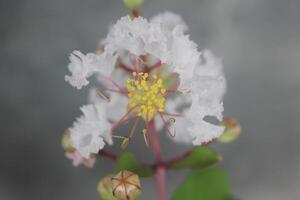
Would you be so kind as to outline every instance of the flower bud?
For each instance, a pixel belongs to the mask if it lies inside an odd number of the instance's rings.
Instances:
[[[123,3],[130,9],[136,9],[145,1],[143,0],[123,0]]]
[[[65,151],[70,153],[75,152],[75,149],[71,146],[70,139],[70,132],[68,128],[64,133],[62,139],[62,146]]]
[[[129,171],[120,171],[117,175],[111,178],[112,182],[112,189],[113,187],[112,193],[115,198],[122,200],[134,200],[139,196],[141,192],[141,188],[139,176]]]
[[[224,143],[229,143],[237,139],[239,136],[241,132],[241,127],[237,120],[236,120],[233,118],[225,118],[222,123],[223,126],[225,126],[225,130],[223,134],[218,138],[218,141]]]
[[[102,199],[107,200],[118,200],[118,199],[114,197],[112,192],[113,188],[112,183],[112,179],[113,175],[109,175],[105,177],[99,181],[97,188],[97,190]]]

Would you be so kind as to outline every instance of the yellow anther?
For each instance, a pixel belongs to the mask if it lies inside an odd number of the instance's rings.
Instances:
[[[159,112],[163,112],[165,108],[165,96],[166,90],[163,86],[163,80],[158,78],[156,74],[151,75],[150,77],[148,73],[141,72],[137,73],[138,72],[132,72],[133,78],[129,78],[127,81],[126,87],[128,91],[129,105],[129,109],[134,108],[137,116],[140,116],[149,121],[153,118],[155,114]]]

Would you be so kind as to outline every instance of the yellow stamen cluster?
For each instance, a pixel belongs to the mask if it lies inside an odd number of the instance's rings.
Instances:
[[[150,121],[156,113],[164,111],[165,107],[165,98],[166,90],[163,86],[163,80],[159,78],[154,73],[153,75],[146,73],[142,72],[136,73],[138,72],[132,72],[133,78],[130,78],[127,80],[126,87],[128,91],[129,105],[129,109],[134,109],[137,116],[143,117],[146,121]]]

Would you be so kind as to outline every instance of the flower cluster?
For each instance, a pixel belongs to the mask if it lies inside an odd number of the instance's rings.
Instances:
[[[96,53],[89,53],[85,55],[78,51],[71,53],[69,68],[71,75],[66,76],[65,80],[78,89],[89,84],[88,78],[95,74],[100,82],[101,87],[91,89],[89,97],[90,104],[80,108],[83,113],[69,130],[71,134],[71,144],[83,157],[88,158],[91,154],[95,154],[104,147],[105,143],[112,144],[115,133],[115,128],[126,122],[131,120],[135,122],[139,120],[143,121],[145,125],[144,134],[147,141],[147,127],[149,123],[155,123],[158,130],[165,130],[173,141],[199,145],[209,142],[222,134],[224,128],[213,123],[208,116],[215,118],[220,121],[222,120],[223,105],[222,100],[226,87],[226,82],[223,74],[221,61],[208,50],[198,51],[197,46],[186,33],[188,29],[186,24],[179,15],[167,11],[148,20],[142,17],[124,16],[112,25],[106,37],[101,42],[101,46]],[[131,139],[135,129],[134,127],[127,138]]]

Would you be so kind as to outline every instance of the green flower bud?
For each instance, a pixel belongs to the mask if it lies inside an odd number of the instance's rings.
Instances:
[[[139,176],[129,171],[120,171],[116,176],[112,177],[112,188],[113,188],[112,192],[113,196],[120,200],[134,200],[139,196],[141,192],[141,188]]]
[[[103,200],[119,200],[113,196],[112,189],[113,191],[112,179],[113,175],[109,175],[105,177],[99,181],[97,188],[97,190],[99,194]]]
[[[145,1],[143,0],[123,0],[123,2],[128,8],[134,10],[132,9],[136,9]]]
[[[70,153],[75,151],[75,149],[71,146],[70,139],[70,132],[68,128],[64,133],[62,139],[62,141],[61,141],[63,149],[67,152],[71,152]]]
[[[225,130],[223,134],[218,138],[218,141],[224,143],[229,143],[237,139],[239,136],[241,132],[241,127],[239,123],[235,119],[231,118],[225,118],[222,123],[223,126],[225,126]]]

